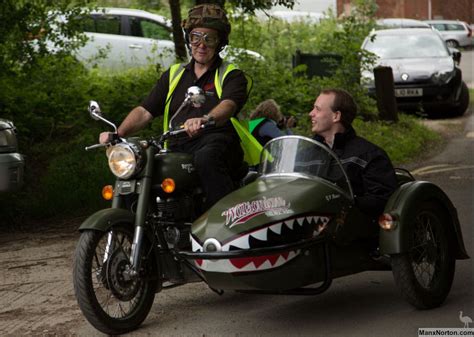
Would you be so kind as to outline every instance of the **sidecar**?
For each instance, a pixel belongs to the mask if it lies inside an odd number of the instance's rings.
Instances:
[[[212,289],[281,294],[317,294],[327,290],[334,278],[369,270],[392,270],[397,285],[406,299],[417,308],[432,308],[440,305],[449,293],[454,275],[455,260],[469,258],[465,250],[456,209],[443,191],[431,182],[417,181],[406,171],[397,170],[399,186],[388,202],[378,224],[357,209],[349,180],[338,157],[325,146],[311,139],[299,136],[284,136],[271,141],[263,148],[258,178],[225,197],[193,223],[191,233],[192,252],[180,251],[181,255]],[[375,229],[370,236],[364,231],[368,228]]]

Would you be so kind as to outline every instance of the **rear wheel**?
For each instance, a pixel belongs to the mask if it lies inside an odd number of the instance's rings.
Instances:
[[[446,43],[447,46],[453,48],[458,48],[459,46],[458,42],[455,40],[447,40]]]
[[[421,205],[415,213],[414,222],[410,228],[409,243],[410,248],[408,252],[391,256],[394,279],[403,297],[411,304],[419,309],[428,309],[437,307],[443,303],[449,293],[453,280],[455,268],[455,260],[449,240],[450,234],[445,215],[432,203],[427,202]]]
[[[154,268],[155,261],[154,256],[145,260],[145,270],[137,277],[130,277],[127,272],[130,265],[130,255],[133,238],[133,232],[126,226],[117,226],[106,232],[87,230],[82,233],[75,252],[73,275],[74,287],[77,300],[84,315],[95,328],[107,334],[122,334],[135,329],[145,320],[152,306],[157,286],[157,281],[145,276]]]

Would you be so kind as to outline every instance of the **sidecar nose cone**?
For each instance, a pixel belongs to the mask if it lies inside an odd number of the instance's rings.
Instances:
[[[213,238],[209,238],[204,242],[203,247],[204,252],[218,252],[222,251],[222,246],[219,241]]]

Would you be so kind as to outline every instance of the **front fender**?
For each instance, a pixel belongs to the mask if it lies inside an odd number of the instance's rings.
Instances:
[[[413,213],[421,202],[428,201],[437,202],[447,214],[453,235],[452,238],[454,239],[453,246],[457,260],[469,258],[465,249],[461,230],[456,208],[454,206],[447,195],[437,186],[431,182],[423,181],[413,181],[404,184],[398,188],[390,198],[386,205],[384,213],[389,213],[396,218],[397,226],[391,231],[380,230],[380,252],[383,254],[394,254],[403,253],[409,250],[408,243],[409,227],[411,222]]]
[[[129,211],[124,209],[118,208],[109,208],[98,211],[87,218],[81,225],[79,231],[90,229],[97,230],[105,232],[111,227],[117,224],[122,223],[133,224],[135,220],[134,215]]]

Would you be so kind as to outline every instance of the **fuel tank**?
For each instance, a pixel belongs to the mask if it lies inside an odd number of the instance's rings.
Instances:
[[[199,178],[193,163],[193,159],[192,155],[185,153],[163,152],[155,155],[154,171],[153,178],[153,188],[159,188],[165,178],[171,178],[175,181],[176,187],[175,194],[185,190],[191,190],[195,188],[199,185]]]

